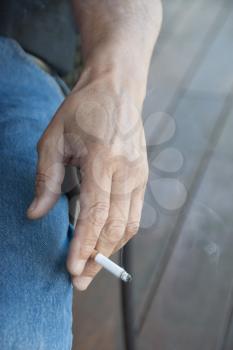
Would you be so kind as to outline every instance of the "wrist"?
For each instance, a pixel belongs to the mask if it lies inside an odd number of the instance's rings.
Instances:
[[[85,61],[84,67],[79,80],[76,85],[75,89],[79,89],[86,85],[96,81],[103,80],[110,84],[110,87],[118,94],[126,93],[133,99],[139,108],[141,108],[145,95],[146,91],[147,76],[149,63],[135,50],[131,47],[123,45],[122,46],[116,45],[101,45],[101,44],[89,54]]]

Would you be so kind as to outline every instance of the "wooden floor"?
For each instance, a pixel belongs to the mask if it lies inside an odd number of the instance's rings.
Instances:
[[[134,292],[133,299],[138,323],[142,318],[144,305],[148,310],[137,341],[137,350],[233,350],[233,228],[233,77],[233,0],[164,0],[164,22],[159,41],[153,56],[143,115],[148,143],[148,150],[150,165],[150,177],[146,194],[140,233],[133,242],[134,260]],[[88,291],[75,297],[74,308],[74,343],[73,350],[125,350],[122,341],[119,283],[106,273],[102,272]],[[158,121],[162,115],[163,126],[151,136],[151,120]],[[151,298],[150,304],[145,302]]]

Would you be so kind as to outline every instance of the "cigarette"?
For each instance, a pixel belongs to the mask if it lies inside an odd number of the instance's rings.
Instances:
[[[92,255],[92,257],[95,261],[97,263],[100,265],[115,276],[125,282],[129,282],[132,281],[132,276],[120,266],[115,263],[111,260],[97,251],[95,251]]]
[[[95,249],[93,253],[91,256],[95,261],[97,263],[100,265],[115,276],[125,282],[131,282],[132,280],[132,276],[120,266],[118,265],[108,258],[100,253],[96,250]],[[69,224],[69,236],[72,240],[72,238],[74,234],[74,226],[71,224]]]

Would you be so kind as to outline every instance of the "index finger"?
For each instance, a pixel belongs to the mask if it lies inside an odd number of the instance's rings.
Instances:
[[[99,180],[101,182],[97,184],[90,172],[84,175],[80,188],[80,211],[75,230],[74,236],[71,242],[69,252],[67,263],[67,267],[72,276],[79,276],[83,271],[87,261],[90,257],[97,243],[101,231],[108,217],[111,187],[111,178],[103,168],[103,173]]]

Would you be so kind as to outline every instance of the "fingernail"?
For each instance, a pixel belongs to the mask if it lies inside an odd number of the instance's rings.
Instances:
[[[91,283],[92,279],[91,277],[81,277],[74,280],[74,285],[81,291],[82,291],[86,290],[90,283]]]
[[[32,202],[28,209],[28,211],[32,211],[35,210],[35,209],[37,205],[38,200],[36,197]]]
[[[86,262],[86,260],[79,260],[75,265],[72,270],[73,274],[78,275],[78,276],[81,275],[84,269]]]

